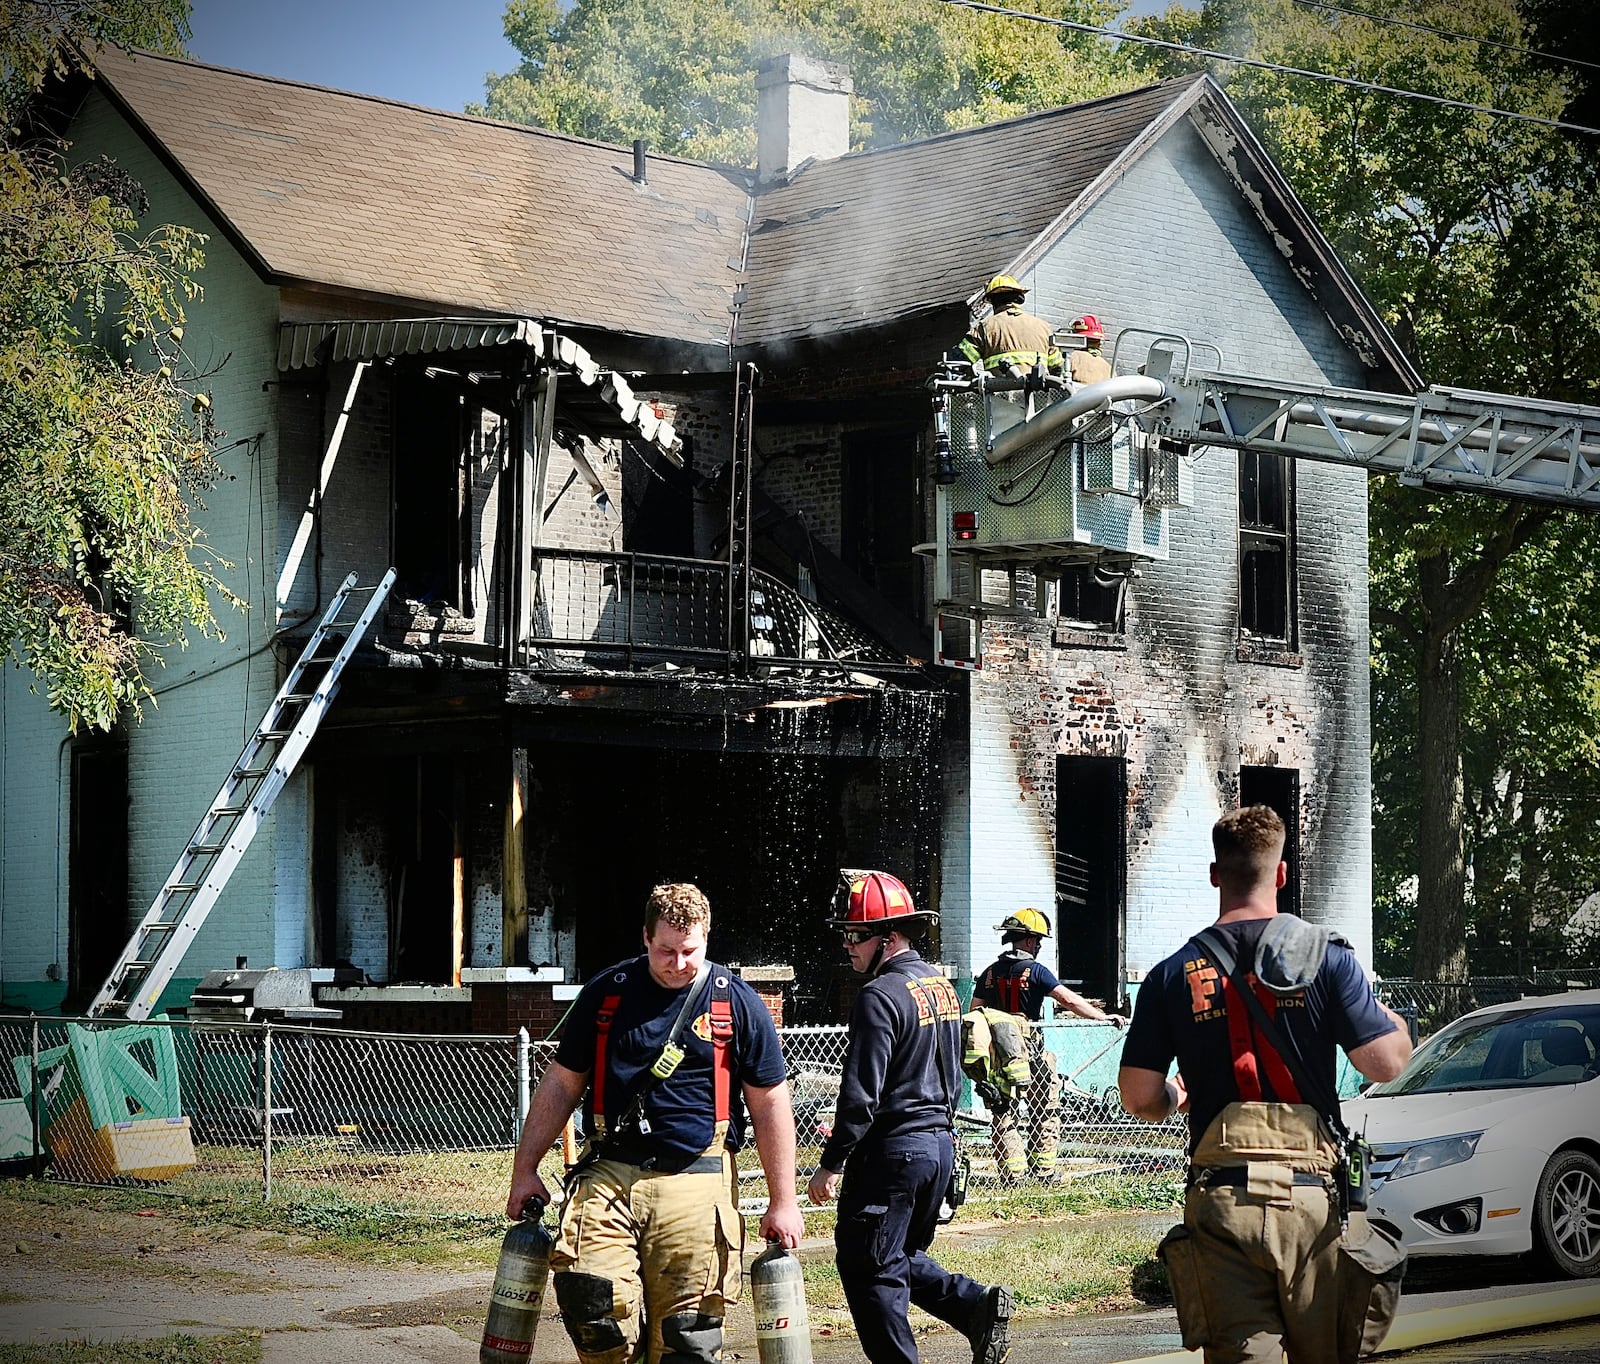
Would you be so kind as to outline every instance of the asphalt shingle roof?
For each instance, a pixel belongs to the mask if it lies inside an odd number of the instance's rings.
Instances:
[[[1189,94],[1200,77],[1168,81],[1124,94],[895,147],[804,166],[787,184],[765,190],[757,201],[750,242],[750,289],[737,329],[740,343],[754,345],[813,332],[839,332],[965,299],[995,273],[1009,266],[1162,115]]]
[[[748,187],[737,170],[651,155],[644,188],[633,184],[631,149],[149,54],[131,57],[108,50],[96,62],[104,82],[278,282],[304,281],[458,311],[464,309],[542,317],[629,334],[705,342],[725,341],[742,246]]]

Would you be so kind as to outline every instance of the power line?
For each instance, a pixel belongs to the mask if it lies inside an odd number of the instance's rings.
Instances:
[[[1463,41],[1565,64],[1600,70],[1600,63],[1592,62],[1495,40],[1439,28],[1403,19],[1379,15],[1366,11],[1347,8],[1321,0],[1292,0],[1295,5],[1367,19],[1373,22],[1393,25],[1446,38]]]
[[[1176,42],[1123,32],[1100,26],[1010,8],[978,0],[940,0],[943,3],[1008,17],[1022,19],[1108,38],[1117,41],[1138,43],[1202,58],[1321,81],[1349,88],[1390,95],[1529,123],[1561,130],[1600,136],[1599,128],[1379,84],[1307,69],[1298,68]]]

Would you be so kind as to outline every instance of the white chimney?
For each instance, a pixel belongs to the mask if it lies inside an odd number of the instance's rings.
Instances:
[[[765,59],[758,69],[758,180],[763,183],[786,176],[807,159],[829,160],[844,155],[849,150],[849,100],[854,87],[846,67],[811,59],[796,53],[788,53]]]

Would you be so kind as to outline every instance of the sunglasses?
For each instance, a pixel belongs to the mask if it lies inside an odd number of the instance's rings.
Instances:
[[[874,938],[881,937],[882,933],[863,930],[846,930],[841,934],[845,945],[859,945]]]

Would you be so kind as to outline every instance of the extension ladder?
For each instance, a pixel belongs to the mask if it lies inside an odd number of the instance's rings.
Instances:
[[[147,1019],[303,753],[338,690],[340,675],[383,603],[396,576],[392,568],[375,587],[358,587],[354,572],[344,580],[300,656],[193,833],[137,929],[86,1012],[89,1017]],[[367,596],[365,608],[354,619],[340,620],[341,611],[352,597]]]

